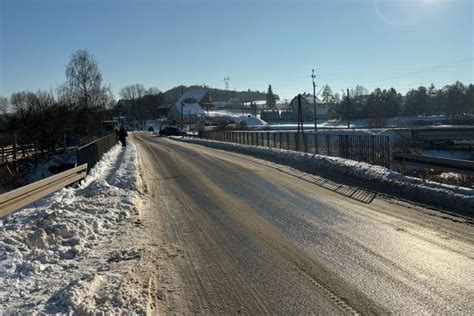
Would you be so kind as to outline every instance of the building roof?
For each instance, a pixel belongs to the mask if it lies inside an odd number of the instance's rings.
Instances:
[[[183,115],[204,115],[205,113],[204,111],[199,104],[195,103],[183,103],[183,105],[177,103],[176,105],[175,103],[175,107],[180,114],[181,112],[181,107],[183,110]]]
[[[186,92],[177,100],[176,104],[179,105],[189,98],[193,98],[197,101],[195,102],[198,103],[204,98],[208,91],[205,89],[194,89],[196,90],[191,90]]]
[[[312,94],[303,94],[301,95],[302,99],[302,102],[305,102],[312,105],[314,102],[314,98]],[[298,96],[295,96],[290,103],[297,102],[298,98]],[[321,104],[322,102],[317,96],[316,99],[316,104]]]

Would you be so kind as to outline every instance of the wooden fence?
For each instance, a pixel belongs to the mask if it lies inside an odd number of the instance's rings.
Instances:
[[[58,174],[8,192],[0,195],[0,216],[4,216],[51,193],[75,182],[85,177],[89,171],[101,158],[105,152],[106,152],[117,143],[117,136],[113,134],[101,138],[95,141],[76,149],[77,161],[78,167],[73,168]],[[19,152],[26,157],[30,149],[37,147],[23,146],[21,147],[14,145],[10,148],[2,147],[2,161],[8,162],[18,160],[18,154]]]
[[[320,133],[305,133],[289,132],[267,131],[203,131],[202,137],[208,139],[250,145],[284,149],[318,154],[349,159],[366,162],[371,164],[389,167],[391,162],[390,145],[390,140],[388,136],[376,135],[356,135]]]
[[[33,144],[21,144],[17,145],[13,144],[14,145],[2,146],[0,148],[0,164],[2,164],[22,159],[28,158],[34,156],[37,152],[37,147]]]

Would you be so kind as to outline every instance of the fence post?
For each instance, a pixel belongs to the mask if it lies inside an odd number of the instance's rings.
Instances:
[[[374,164],[375,160],[375,143],[374,145],[375,137],[373,136],[371,136],[371,144],[370,148],[371,152],[371,163]]]
[[[390,144],[390,140],[389,136],[386,136],[386,153],[385,151],[386,157],[385,155],[386,159],[385,165],[388,169],[390,167],[391,161]]]
[[[17,138],[15,133],[14,135],[13,150],[13,160],[16,161],[17,157]]]
[[[302,132],[304,133],[302,133],[303,137],[304,147],[304,152],[308,152],[308,146],[307,135],[308,137],[307,133]]]

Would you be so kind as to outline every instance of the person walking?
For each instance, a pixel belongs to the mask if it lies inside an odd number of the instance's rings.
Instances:
[[[123,127],[121,127],[117,134],[122,145],[124,148],[126,145],[126,137],[128,137],[128,134],[125,128]]]

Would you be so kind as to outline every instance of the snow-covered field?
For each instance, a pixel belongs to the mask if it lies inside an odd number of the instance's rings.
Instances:
[[[335,175],[341,179],[351,180],[356,185],[380,192],[422,203],[436,207],[440,207],[465,216],[474,217],[474,189],[453,186],[403,175],[387,168],[341,158],[318,155],[287,150],[230,143],[202,139],[182,137],[171,137],[176,140],[202,145],[222,150],[230,151],[255,157],[275,163],[289,166],[308,173],[327,175]]]
[[[436,124],[436,126],[443,126],[447,120],[445,116],[401,116],[397,117],[393,117],[387,118],[385,126],[388,127],[404,127],[423,126]],[[347,128],[348,123],[347,120],[332,119],[330,120],[318,120],[317,123],[319,127],[334,128]],[[270,126],[275,129],[296,129],[298,123],[289,123],[269,122]],[[350,121],[350,128],[366,128],[371,120],[367,119],[355,119]],[[304,121],[304,127],[309,129],[314,127],[314,121]]]
[[[18,211],[0,219],[0,314],[40,312],[45,313],[88,313],[100,311],[113,313],[132,312],[143,312],[142,294],[133,292],[134,288],[125,286],[118,269],[120,261],[128,261],[140,257],[140,252],[131,246],[127,248],[127,234],[136,226],[131,222],[136,216],[141,201],[139,192],[140,182],[136,148],[132,141],[128,147],[114,146],[91,171],[91,172],[78,186],[65,188]],[[123,238],[121,248],[114,247]]]

